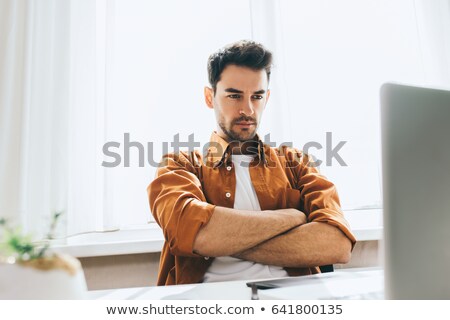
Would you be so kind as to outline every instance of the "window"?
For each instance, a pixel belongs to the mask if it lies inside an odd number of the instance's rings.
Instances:
[[[206,62],[209,54],[218,48],[237,39],[251,38],[251,30],[248,4],[239,0],[227,1],[226,5],[218,1],[192,1],[174,0],[155,3],[150,1],[125,1],[116,1],[114,29],[113,61],[111,67],[112,77],[110,94],[106,111],[108,120],[106,124],[108,141],[116,141],[122,143],[119,152],[122,156],[122,164],[115,168],[106,169],[112,180],[110,186],[114,203],[112,208],[120,221],[120,225],[136,225],[145,223],[151,217],[146,192],[146,188],[155,175],[156,167],[149,164],[149,160],[158,163],[163,154],[163,143],[174,142],[174,135],[179,134],[180,141],[187,141],[189,135],[193,133],[196,141],[200,141],[202,146],[209,140],[209,135],[215,127],[214,114],[205,106],[203,98],[203,87],[207,85]],[[130,140],[141,143],[145,148],[145,167],[139,167],[138,150],[135,146],[130,148],[130,164],[128,168],[123,163],[125,133],[129,133]],[[148,147],[148,142],[153,143],[152,147]]]
[[[0,144],[1,153],[9,156],[0,159],[1,190],[10,190],[0,194],[3,212],[28,220],[28,226],[35,226],[43,213],[60,207],[68,212],[67,234],[125,228],[146,224],[151,219],[146,190],[156,171],[155,163],[161,158],[165,144],[173,141],[176,134],[184,142],[191,133],[202,148],[216,124],[213,112],[205,107],[202,88],[207,84],[206,61],[209,54],[226,44],[241,39],[253,39],[261,42],[274,52],[275,60],[270,86],[272,94],[259,131],[262,137],[270,133],[270,139],[276,143],[291,142],[300,149],[311,141],[309,152],[322,160],[321,171],[337,185],[344,209],[381,208],[379,108],[379,89],[382,83],[390,81],[450,87],[450,10],[448,1],[401,0],[335,1],[258,0],[196,1],[97,0],[69,2],[38,2],[29,7],[18,4],[7,5],[2,13],[9,17],[1,30],[8,44],[0,56],[0,67],[21,86],[21,90],[11,90],[7,81],[0,82],[0,89],[6,108],[0,109],[2,137],[11,137],[9,143]],[[112,163],[116,158],[104,154],[105,143],[109,151],[120,157],[120,163],[113,168],[101,166],[103,162]],[[19,28],[29,17],[33,18],[26,28]],[[338,155],[329,160],[335,147]]]
[[[166,150],[163,144],[173,142],[178,133],[180,141],[186,141],[191,133],[202,147],[208,140],[210,133],[215,127],[214,113],[205,107],[203,99],[203,86],[207,85],[206,62],[208,55],[225,44],[241,39],[252,38],[265,44],[275,52],[275,63],[271,83],[272,95],[260,129],[261,136],[271,133],[271,141],[291,143],[301,149],[310,142],[319,142],[322,148],[312,147],[309,151],[323,162],[319,169],[337,185],[343,208],[347,210],[381,207],[381,186],[379,112],[379,89],[382,83],[389,81],[422,84],[445,84],[445,78],[439,78],[438,68],[433,69],[424,62],[424,49],[430,41],[438,41],[443,38],[435,36],[432,40],[420,31],[431,24],[431,20],[423,19],[417,1],[403,0],[393,3],[387,0],[362,2],[355,0],[335,1],[227,1],[226,7],[221,1],[199,1],[191,2],[176,0],[154,3],[142,0],[106,2],[105,10],[96,13],[106,15],[105,42],[105,85],[104,122],[105,142],[114,141],[120,143],[120,147],[112,150],[121,155],[121,163],[117,167],[104,169],[105,212],[119,227],[145,224],[151,217],[145,190],[155,173],[155,165]],[[331,158],[333,149],[342,141],[343,145],[338,153],[342,160]],[[125,153],[129,153],[129,164],[125,160]],[[140,143],[144,148],[136,147],[133,142]],[[435,55],[443,48],[435,47]]]

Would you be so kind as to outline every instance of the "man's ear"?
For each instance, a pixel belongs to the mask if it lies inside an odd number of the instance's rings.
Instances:
[[[204,88],[204,92],[205,102],[208,107],[209,108],[213,109],[213,99],[214,93],[212,88],[205,86]]]

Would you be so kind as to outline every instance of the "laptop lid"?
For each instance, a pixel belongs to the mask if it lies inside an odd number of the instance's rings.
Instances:
[[[381,89],[382,160],[385,251],[385,296],[389,299],[450,299],[450,114],[450,91],[389,83],[383,85]]]

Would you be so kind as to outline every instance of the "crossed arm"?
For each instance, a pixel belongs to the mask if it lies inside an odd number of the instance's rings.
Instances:
[[[198,254],[211,257],[224,256],[235,256],[246,260],[285,267],[308,267],[349,262],[352,245],[351,240],[339,229],[331,224],[338,224],[330,213],[328,218],[322,213],[317,214],[321,208],[326,208],[329,204],[331,209],[339,205],[334,186],[318,175],[314,168],[306,166],[298,173],[304,205],[308,209],[310,222],[308,222],[304,213],[296,209],[288,209],[253,211],[237,210],[208,204],[194,169],[185,156],[175,156],[166,156],[166,164],[158,170],[157,177],[148,188],[151,209],[155,219],[162,228],[173,254],[186,255]],[[201,209],[204,214],[197,214]]]
[[[214,257],[219,256],[231,255],[242,259],[266,264],[287,267],[310,267],[320,265],[349,262],[352,243],[337,227],[320,222],[314,222],[306,223],[306,215],[297,209],[287,209],[260,211],[248,211],[238,210],[221,207],[216,207],[210,220],[198,233],[194,243],[194,251],[201,255]]]

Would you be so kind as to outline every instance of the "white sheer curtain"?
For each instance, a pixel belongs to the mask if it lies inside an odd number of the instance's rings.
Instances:
[[[239,39],[252,38],[263,43],[273,50],[276,58],[271,83],[272,95],[263,118],[261,134],[271,133],[272,142],[291,142],[300,149],[306,142],[317,141],[325,147],[311,152],[325,161],[326,132],[333,132],[333,147],[341,140],[347,141],[340,154],[349,166],[322,165],[320,170],[338,185],[344,208],[378,207],[381,202],[379,167],[378,90],[383,81],[394,81],[443,86],[450,86],[450,17],[449,0],[365,0],[317,0],[235,0],[225,1],[213,0],[151,2],[142,0],[0,0],[0,216],[15,219],[28,229],[40,233],[46,228],[49,215],[56,210],[65,210],[64,235],[84,232],[112,230],[125,226],[146,224],[150,217],[145,188],[153,177],[155,168],[148,165],[138,166],[135,148],[131,150],[131,167],[104,168],[102,148],[106,141],[120,142],[122,159],[124,134],[129,133],[132,141],[155,143],[151,160],[157,161],[162,153],[162,143],[171,141],[177,132],[183,142],[193,132],[198,142],[205,143],[214,125],[214,115],[204,106],[202,90],[206,82],[206,60],[209,53],[226,44]]]
[[[20,0],[21,1],[0,1],[0,10],[0,127],[0,214],[18,222],[28,230],[41,231],[48,225],[48,217],[54,211],[66,209],[67,185],[67,156],[66,131],[68,116],[68,78],[67,67],[68,48],[65,34],[68,30],[67,2],[51,1],[36,2]]]
[[[0,2],[0,184],[0,215],[21,224],[26,230],[41,235],[48,228],[50,215],[56,211],[65,211],[64,221],[59,235],[114,228],[114,218],[106,214],[104,183],[107,178],[99,164],[102,160],[98,158],[98,148],[104,140],[103,123],[106,88],[105,62],[107,58],[105,40],[108,7],[106,1],[8,0]]]
[[[123,160],[118,168],[104,168],[102,147],[108,141],[120,142],[122,161],[124,133],[129,133],[132,141],[138,141],[147,147],[147,142],[154,142],[152,161],[159,161],[162,154],[162,143],[171,141],[178,132],[182,140],[195,131],[195,138],[205,143],[214,125],[213,114],[204,106],[202,94],[206,78],[206,59],[209,53],[225,44],[239,39],[251,37],[248,4],[239,0],[228,1],[224,8],[222,2],[172,0],[163,2],[104,0],[20,0],[1,1],[0,16],[1,35],[0,66],[1,78],[0,93],[1,101],[0,216],[15,219],[32,231],[43,233],[46,227],[49,215],[56,210],[66,211],[63,235],[95,231],[115,230],[120,228],[146,224],[150,219],[146,188],[153,177],[156,168],[146,164],[144,168],[137,165],[135,149],[131,150],[131,168],[125,168]],[[214,10],[205,15],[205,9],[212,6]],[[170,119],[171,125],[165,124],[161,119]],[[230,24],[231,17],[238,20]]]

